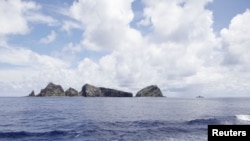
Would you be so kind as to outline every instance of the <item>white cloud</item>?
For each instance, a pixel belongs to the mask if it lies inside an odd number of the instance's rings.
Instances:
[[[50,34],[45,37],[41,39],[40,38],[40,43],[47,44],[51,43],[52,42],[56,39],[56,33],[53,29]]]
[[[111,50],[120,47],[127,39],[129,35],[128,35],[131,29],[129,25],[133,18],[133,14],[132,10],[131,5],[132,0],[124,0],[112,2],[108,0],[98,1],[99,0],[87,1],[81,0],[79,1],[75,1],[70,8],[70,14],[72,18],[81,22],[84,29],[84,38],[82,41],[83,46],[88,49],[97,51],[102,50]],[[133,33],[136,34],[138,33]]]
[[[36,4],[33,2],[24,2],[20,0],[14,0],[16,1],[8,0],[2,0],[4,1],[0,1],[0,27],[1,27],[0,31],[0,35],[13,34],[24,34],[28,32],[29,30],[28,24],[26,19],[24,15],[32,10],[34,10],[38,8]]]
[[[234,17],[231,22],[228,29],[226,28],[225,28],[221,30],[221,36],[224,43],[224,45],[226,56],[224,62],[226,64],[240,64],[245,63],[245,67],[248,66],[249,66],[250,60],[250,55],[249,57],[250,49],[250,28],[248,25],[248,24],[250,21],[250,10],[246,10],[243,14],[240,14]],[[250,69],[250,67],[247,68]]]
[[[82,29],[81,25],[79,23],[71,21],[64,21],[62,28],[62,30],[63,30],[70,34],[72,29]]]
[[[0,61],[1,63],[5,63],[13,65],[22,66],[29,66],[33,68],[38,69],[42,66],[51,67],[62,67],[66,65],[65,63],[57,59],[44,55],[40,55],[27,49],[14,47],[8,47],[4,48],[0,48]]]
[[[31,12],[27,14],[26,13],[26,17],[29,22],[38,23],[48,24],[49,26],[53,26],[58,24],[58,21],[51,17],[43,14],[36,11],[32,12]]]
[[[1,1],[0,2],[0,27],[1,27],[0,31],[0,35],[17,34],[25,34],[30,31],[29,27],[28,22],[39,22],[45,23],[52,24],[56,22],[52,17],[43,15],[40,10],[41,10],[41,6],[32,1],[28,1],[16,0],[15,1],[9,0],[3,0]]]
[[[181,88],[195,85],[197,81],[187,81],[187,79],[196,78],[202,69],[214,65],[218,65],[217,61],[220,59],[220,53],[215,51],[218,41],[215,36],[212,29],[212,13],[204,8],[209,1],[203,1],[196,3],[193,1],[188,1],[182,6],[179,4],[184,1],[173,1],[169,2],[157,1],[143,1],[146,6],[144,10],[144,16],[147,24],[153,27],[152,33],[147,33],[143,38],[140,34],[138,30],[132,29],[129,25],[133,17],[131,6],[131,2],[117,2],[116,7],[111,7],[112,3],[107,1],[103,3],[99,1],[95,2],[79,1],[73,4],[70,9],[71,16],[82,23],[85,29],[82,44],[86,48],[93,50],[112,49],[112,52],[100,58],[99,62],[94,63],[97,69],[89,71],[87,66],[85,71],[93,73],[96,77],[93,81],[98,84],[102,84],[105,79],[105,85],[129,89],[135,91],[147,85],[153,84],[157,84],[164,89]],[[123,15],[121,11],[126,11],[127,15]],[[204,83],[211,83],[209,80]]]
[[[223,56],[219,70],[221,71],[220,74],[222,79],[216,83],[217,87],[220,87],[221,92],[226,94],[229,95],[235,96],[240,95],[247,96],[249,95],[250,87],[250,81],[249,83],[250,75],[249,71],[250,69],[250,56],[249,58],[250,48],[249,49],[250,43],[249,41],[250,37],[250,29],[248,25],[250,17],[250,11],[246,10],[244,13],[236,15],[231,21],[229,28],[223,28],[220,33],[222,45],[221,51],[222,49]]]
[[[71,42],[69,43],[60,51],[53,52],[53,54],[52,55],[58,58],[61,58],[63,61],[71,63],[72,66],[74,66],[79,63],[78,62],[77,60],[81,60],[83,58],[77,54],[80,54],[83,50],[84,48],[80,45],[82,44],[75,44]]]
[[[67,75],[63,72],[68,69],[68,64],[67,64],[60,60],[46,55],[41,55],[27,49],[15,47],[7,47],[3,48],[0,48],[0,64],[9,64],[5,67],[3,66],[0,71],[0,75],[2,87],[7,86],[12,88],[8,89],[14,92],[9,95],[17,96],[21,94],[25,94],[34,89],[37,91],[41,89],[41,85],[46,85],[47,82],[53,81],[59,83],[63,78],[61,76]],[[3,90],[7,88],[1,89],[1,94],[8,92]]]
[[[50,81],[60,84],[65,88],[70,86],[80,90],[81,86],[86,83],[90,83],[99,86],[110,87],[135,92],[147,85],[156,84],[163,90],[166,96],[196,97],[196,95],[215,96],[244,96],[248,95],[250,86],[249,61],[249,45],[250,29],[247,25],[249,22],[249,10],[233,18],[229,28],[224,28],[218,36],[215,36],[212,26],[213,22],[213,16],[212,12],[204,8],[207,3],[212,2],[209,0],[201,0],[198,2],[195,0],[179,0],[165,1],[157,0],[153,1],[147,0],[142,1],[145,6],[143,12],[143,18],[137,25],[153,28],[142,36],[139,30],[133,29],[130,25],[134,16],[131,7],[132,1],[119,1],[113,2],[107,0],[101,1],[96,0],[90,1],[79,0],[75,2],[70,6],[68,14],[73,20],[65,21],[61,28],[69,33],[75,28],[83,30],[83,39],[78,43],[70,43],[61,50],[62,54],[66,53],[64,59],[75,55],[80,54],[82,58],[79,62],[70,65],[63,60],[36,53],[26,49],[18,48],[0,48],[0,62],[12,65],[18,73],[8,68],[0,71],[0,87],[5,87],[13,86],[13,90],[23,89],[27,94],[34,86],[38,91]],[[81,55],[86,54],[86,49],[93,54],[95,53],[90,51],[99,51],[104,54],[101,58]],[[50,35],[46,39],[47,43],[53,40],[53,30]],[[6,77],[6,71],[11,77]],[[5,42],[0,43],[9,46]]]
[[[213,36],[211,30],[211,26],[213,21],[212,18],[212,12],[204,9],[205,5],[210,1],[208,0],[202,0],[198,2],[191,0],[185,1],[181,0],[163,1],[159,0],[153,1],[147,0],[143,0],[143,2],[146,6],[144,9],[144,18],[137,24],[141,25],[145,24],[147,26],[152,24],[153,31],[151,37],[154,41],[159,42],[166,41],[183,42],[187,40],[199,40],[202,38],[208,38],[206,36]]]

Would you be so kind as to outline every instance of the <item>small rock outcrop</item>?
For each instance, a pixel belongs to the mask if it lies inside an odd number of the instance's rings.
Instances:
[[[73,88],[70,87],[69,89],[65,91],[65,96],[79,96],[79,95],[78,91]]]
[[[32,97],[36,96],[35,95],[34,90],[27,96]]]
[[[65,94],[63,88],[59,85],[54,84],[50,82],[46,87],[47,88],[42,89],[41,91],[37,96],[43,97],[48,96],[65,96]]]
[[[131,93],[122,91],[108,88],[101,87],[97,87],[89,84],[85,84],[82,88],[82,91],[80,92],[82,96],[89,97],[131,97],[134,95]]]
[[[202,96],[196,96],[196,98],[205,98]]]
[[[149,86],[148,86],[144,88],[137,92],[136,97],[163,97],[163,95],[161,91],[158,87],[159,86],[153,85]]]

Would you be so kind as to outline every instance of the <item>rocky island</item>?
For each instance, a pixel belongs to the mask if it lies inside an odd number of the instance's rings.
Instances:
[[[133,97],[133,95],[131,92],[127,92],[119,90],[109,88],[101,87],[97,87],[90,84],[87,84],[83,85],[83,86],[80,92],[79,92],[75,89],[70,87],[70,88],[65,91],[63,89],[61,85],[57,85],[51,82],[43,89],[41,89],[40,94],[39,92],[36,96],[33,90],[29,95],[29,97],[42,97],[61,96],[65,96],[72,97],[76,96],[91,97]],[[161,90],[155,85],[150,85],[152,86],[148,86],[139,91],[136,95],[136,97],[163,97]]]
[[[136,97],[163,97],[163,95],[161,91],[158,87],[159,86],[153,85],[149,86],[148,86],[142,89],[138,92],[137,91]]]
[[[86,84],[82,87],[82,91],[80,92],[82,96],[89,97],[133,97],[133,94],[129,92],[126,92],[118,90],[108,88],[100,87],[96,87],[92,85],[88,84]]]
[[[78,91],[73,88],[70,87],[69,89],[65,91],[65,96],[80,96]]]
[[[65,93],[62,87],[59,85],[54,84],[50,82],[46,87],[47,88],[42,89],[40,93],[37,95],[38,97],[51,96],[65,96]]]
[[[202,96],[197,96],[195,97],[199,99],[200,98],[205,98]]]

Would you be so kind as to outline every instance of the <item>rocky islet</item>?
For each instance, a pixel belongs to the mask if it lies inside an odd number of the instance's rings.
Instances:
[[[70,87],[70,88],[65,91],[65,96],[79,96],[79,92],[75,89]]]
[[[50,82],[46,87],[47,88],[42,89],[40,93],[37,95],[35,95],[39,97],[52,96],[65,96],[65,93],[62,87],[62,86],[54,84],[55,83]]]
[[[163,95],[161,91],[158,87],[159,86],[153,85],[149,86],[148,86],[144,88],[137,92],[136,97],[163,97]]]
[[[32,97],[43,97],[60,96],[64,96],[73,97],[77,96],[90,97],[133,97],[133,94],[130,92],[123,91],[109,88],[101,87],[97,87],[93,85],[89,84],[87,84],[83,85],[83,86],[80,92],[79,92],[75,89],[70,87],[70,88],[65,91],[63,89],[61,85],[57,85],[51,82],[43,89],[41,89],[40,94],[39,92],[36,96],[34,90],[27,96]],[[163,95],[159,87],[155,85],[150,85],[140,90],[136,93],[135,97],[163,97]]]

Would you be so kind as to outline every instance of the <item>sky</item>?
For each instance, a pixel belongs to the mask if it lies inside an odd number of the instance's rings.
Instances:
[[[207,97],[250,97],[250,0],[244,0],[125,0],[118,0],[114,1],[106,0],[0,0],[0,97],[27,96],[33,89],[36,94],[50,82],[61,85],[64,90],[72,87],[79,91],[84,84],[88,83],[96,86],[112,88],[131,92],[135,95],[140,89],[150,85],[157,85],[166,97],[193,97],[200,95]]]

